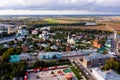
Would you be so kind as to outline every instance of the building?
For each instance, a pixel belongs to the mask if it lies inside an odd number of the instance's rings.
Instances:
[[[39,34],[38,33],[38,30],[32,30],[32,34],[35,35]]]
[[[102,47],[96,50],[100,53],[104,53],[102,52],[106,51],[108,50],[104,47]]]
[[[46,60],[49,59],[58,59],[62,58],[62,53],[58,52],[42,52],[38,54],[38,58],[39,60],[46,59]]]
[[[117,43],[117,49],[116,47],[117,50],[116,51],[120,53],[120,40],[118,40]]]
[[[27,43],[23,43],[22,45],[22,49],[25,54],[28,50],[29,45]]]
[[[31,55],[29,54],[25,54],[23,53],[19,55],[11,55],[9,61],[10,62],[15,62],[26,61],[31,58]]]
[[[19,29],[17,35],[27,35],[28,33],[28,31],[24,29]]]
[[[39,38],[42,38],[44,40],[48,40],[49,38],[49,33],[46,31],[42,31],[42,34],[39,35]]]
[[[72,36],[71,39],[69,35],[68,34],[67,43],[71,44],[75,44],[75,40]]]
[[[8,42],[13,41],[16,39],[20,40],[26,37],[24,36],[13,36],[11,37],[1,38],[0,40],[0,44]]]
[[[20,62],[20,55],[11,55],[9,61],[10,62]]]
[[[116,73],[116,72],[112,70],[108,71],[102,71],[101,69],[97,68],[92,68],[92,74],[96,79],[97,80],[120,80],[120,75]]]
[[[1,33],[6,32],[8,34],[14,33],[16,31],[17,27],[18,26],[5,24],[0,24],[0,31]]]
[[[42,30],[50,30],[50,26],[48,26],[40,28]]]
[[[98,48],[102,47],[101,46],[101,45],[97,39],[96,38],[93,42],[93,47]]]
[[[95,22],[87,22],[86,21],[85,26],[96,26],[98,24]]]
[[[104,65],[106,60],[111,59],[109,58],[114,58],[116,57],[112,54],[104,54],[93,52],[89,55],[88,56],[84,56],[82,60],[82,64],[86,67],[91,68],[89,67],[94,67],[102,65]]]
[[[20,60],[22,61],[26,61],[31,58],[31,55],[29,54],[24,53],[20,54]]]
[[[110,39],[108,39],[105,44],[105,45],[107,48],[111,48],[112,40]]]
[[[70,45],[67,45],[66,47],[66,51],[71,51],[72,50]]]

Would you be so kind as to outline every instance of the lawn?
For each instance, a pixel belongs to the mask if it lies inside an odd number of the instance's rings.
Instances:
[[[66,73],[68,73],[73,72],[69,69],[64,69],[63,71]]]
[[[49,18],[45,18],[44,20],[50,23],[57,23],[55,19]]]
[[[78,80],[81,80],[81,77],[78,71],[80,71],[74,68],[75,67],[70,67],[70,68],[74,74],[75,74]]]

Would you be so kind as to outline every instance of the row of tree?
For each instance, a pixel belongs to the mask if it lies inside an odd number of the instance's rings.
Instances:
[[[85,23],[83,22],[79,23],[52,23],[40,24],[36,24],[32,26],[35,27],[37,28],[38,27],[51,26],[85,26]]]
[[[0,57],[0,62],[8,62],[10,58],[10,55],[19,54],[21,53],[21,49],[19,48],[13,49],[15,48],[9,48],[4,50],[7,50],[3,52],[1,58]]]
[[[109,31],[106,31],[94,29],[84,29],[71,27],[60,27],[54,26],[56,27],[52,27],[50,28],[51,32],[58,31],[70,32],[74,33],[78,32],[92,34],[107,34],[105,35],[110,34],[113,32]]]
[[[13,80],[14,77],[20,78],[18,77],[24,76],[25,72],[27,68],[27,64],[23,62],[19,63],[11,63],[1,62],[0,65],[0,80]]]
[[[38,62],[34,63],[34,67],[49,67],[53,66],[62,65],[70,64],[70,61],[67,59],[57,59],[59,60],[47,61],[36,61]]]
[[[109,59],[108,61],[107,59],[105,66],[102,68],[105,70],[113,70],[119,73],[120,75],[120,62],[116,61],[113,59]]]

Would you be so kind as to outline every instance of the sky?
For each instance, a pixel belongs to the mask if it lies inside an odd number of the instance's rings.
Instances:
[[[59,15],[64,14],[120,14],[120,0],[0,0],[0,15],[52,15],[52,14],[54,15],[61,14]]]

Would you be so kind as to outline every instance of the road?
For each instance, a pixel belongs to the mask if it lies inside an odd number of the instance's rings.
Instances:
[[[88,69],[89,68],[84,67],[79,60],[79,58],[71,58],[73,59],[69,59],[75,62],[83,71],[87,76],[89,79],[90,80],[96,80],[94,76],[92,74]]]

